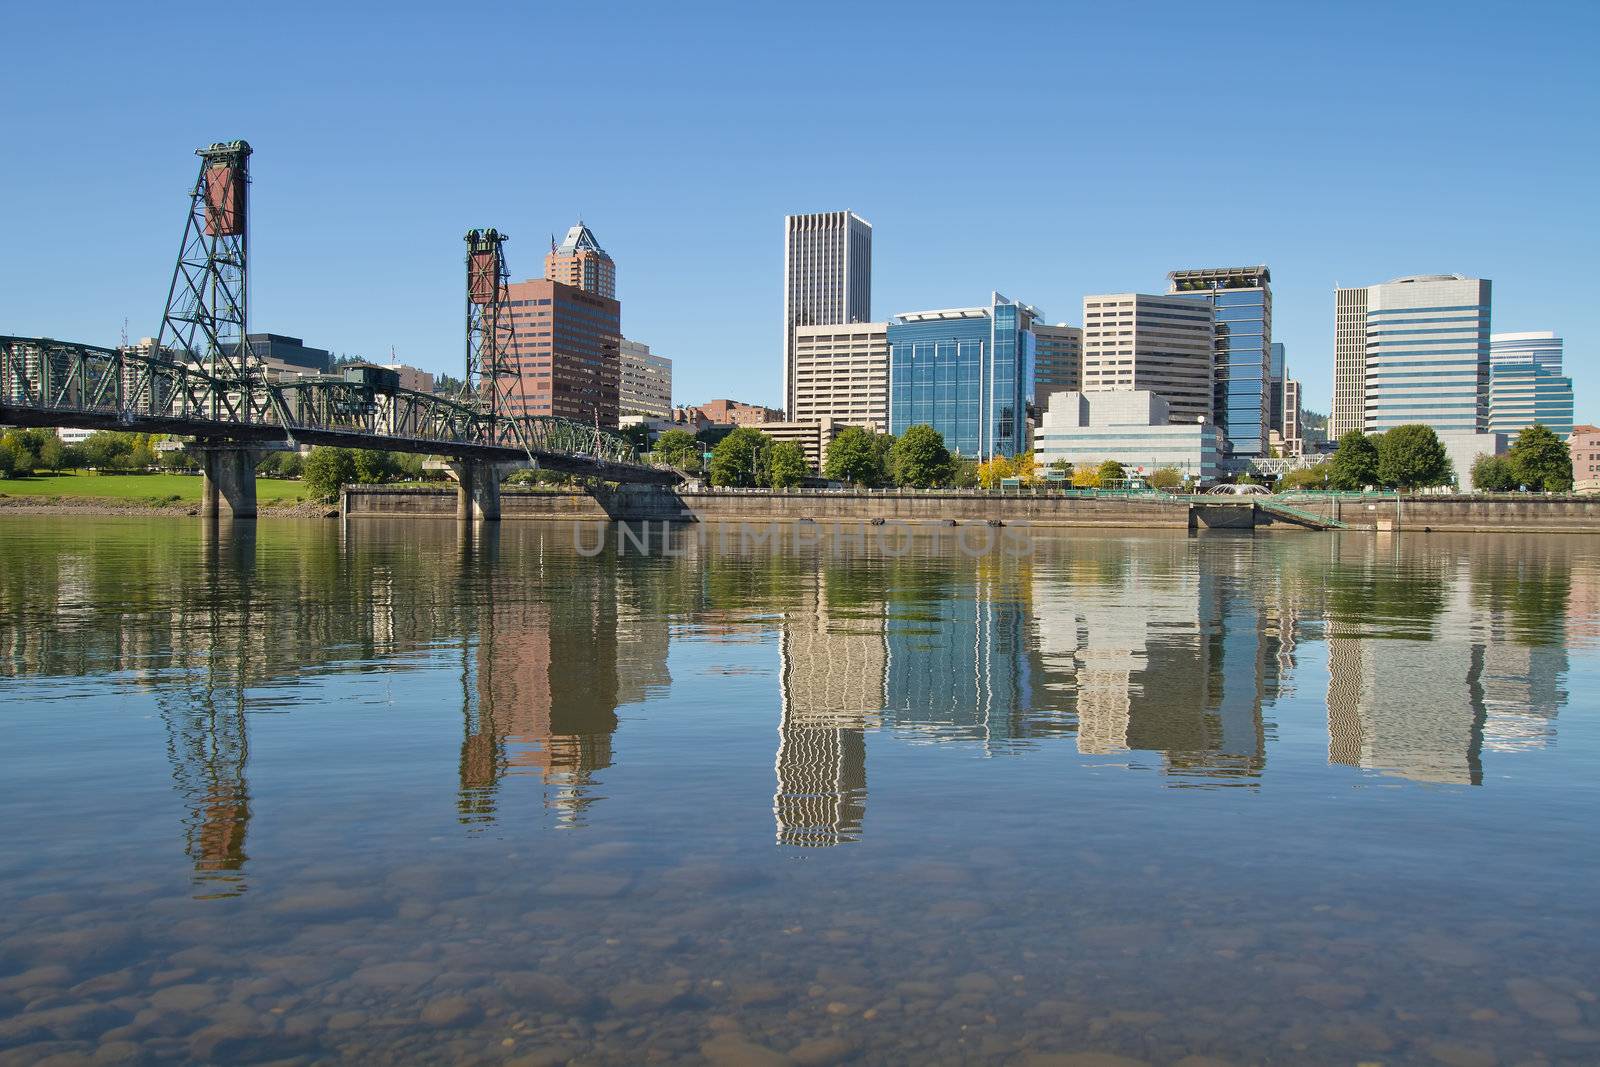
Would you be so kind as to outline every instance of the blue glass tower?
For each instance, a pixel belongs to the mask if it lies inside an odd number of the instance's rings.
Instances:
[[[912,425],[927,424],[941,432],[950,451],[976,459],[1015,455],[1026,447],[1026,406],[1032,394],[1035,346],[1032,328],[1038,311],[994,293],[987,307],[911,313],[896,316],[887,327],[890,350],[890,433],[899,435]]]
[[[1245,267],[1171,271],[1169,293],[1207,301],[1215,308],[1214,403],[1215,418],[1233,456],[1259,457],[1268,455],[1268,434],[1272,420],[1272,377],[1270,359],[1272,304],[1269,269],[1264,265]]]

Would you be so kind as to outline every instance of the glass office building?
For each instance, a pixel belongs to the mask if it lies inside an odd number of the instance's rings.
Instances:
[[[1490,339],[1489,431],[1512,435],[1537,422],[1564,438],[1572,434],[1574,419],[1574,398],[1571,378],[1563,375],[1563,341],[1551,331],[1531,333],[1493,333]]]
[[[1231,455],[1257,458],[1268,454],[1268,434],[1272,418],[1272,376],[1270,362],[1272,304],[1269,269],[1264,265],[1245,267],[1171,271],[1169,294],[1208,301],[1215,310],[1214,415]]]
[[[887,327],[890,350],[890,432],[898,436],[912,425],[927,424],[941,432],[949,449],[969,458],[987,459],[997,455],[1011,456],[1026,449],[1026,407],[1032,395],[1035,343],[1032,327],[1039,312],[995,293],[987,307],[909,313],[896,316]]]

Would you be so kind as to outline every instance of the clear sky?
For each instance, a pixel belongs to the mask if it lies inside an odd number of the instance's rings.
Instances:
[[[780,402],[782,218],[787,213],[851,208],[874,223],[874,315],[982,303],[994,289],[1076,324],[1085,292],[1162,291],[1170,268],[1269,263],[1275,284],[1275,330],[1314,410],[1330,406],[1334,285],[1367,285],[1406,274],[1455,272],[1493,279],[1496,330],[1554,329],[1565,337],[1580,421],[1600,422],[1600,309],[1595,292],[1599,3],[961,4],[915,3],[307,5],[10,4],[4,20],[9,47],[0,114],[0,332],[106,343],[156,332],[201,144],[243,137],[253,143],[253,325],[338,351],[461,373],[464,231],[479,225],[505,230],[513,277],[539,276],[550,237],[582,216],[617,262],[625,334],[675,359],[675,399]]]

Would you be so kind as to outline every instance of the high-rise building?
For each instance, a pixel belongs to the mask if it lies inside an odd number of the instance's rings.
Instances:
[[[872,231],[871,223],[849,211],[785,216],[784,332],[783,340],[785,407],[792,419],[796,411],[795,329],[804,326],[870,322]]]
[[[545,279],[555,281],[610,299],[616,299],[616,278],[614,261],[601,247],[590,229],[580,220],[567,233],[558,245],[552,238],[552,246],[545,263]]]
[[[326,350],[306,346],[301,338],[269,333],[254,333],[247,336],[253,356],[258,360],[263,370],[272,377],[327,373],[331,364],[331,354]]]
[[[1169,273],[1169,293],[1207,301],[1215,311],[1213,414],[1232,453],[1240,457],[1267,455],[1271,412],[1270,346],[1272,330],[1272,302],[1269,269],[1264,265],[1175,271]]]
[[[1033,404],[1041,413],[1048,405],[1049,396],[1054,392],[1081,391],[1083,329],[1062,323],[1054,325],[1036,324],[1033,329],[1036,341]]]
[[[1085,296],[1081,392],[1150,390],[1166,401],[1173,422],[1213,421],[1213,394],[1214,313],[1208,305],[1175,297],[1127,293]]]
[[[1514,435],[1537,421],[1564,438],[1573,432],[1574,400],[1571,377],[1563,376],[1563,342],[1552,331],[1495,334],[1490,337],[1489,431]]]
[[[558,281],[539,279],[509,284],[506,302],[515,332],[507,355],[521,377],[512,390],[509,413],[560,416],[613,429],[617,424],[620,395],[620,302]]]
[[[1366,329],[1364,367],[1363,430],[1376,433],[1409,423],[1427,424],[1439,432],[1482,433],[1487,430],[1488,414],[1491,281],[1454,275],[1422,275],[1398,279],[1366,289]]]
[[[1334,387],[1332,410],[1328,427],[1329,440],[1336,441],[1350,430],[1363,430],[1365,425],[1365,394],[1366,336],[1368,292],[1367,288],[1340,288],[1335,290],[1336,308]]]
[[[1269,434],[1273,432],[1283,435],[1285,415],[1284,398],[1284,384],[1287,376],[1285,344],[1273,341],[1269,348],[1269,385],[1270,413],[1268,426]]]
[[[648,344],[624,339],[620,341],[619,355],[620,373],[619,412],[623,415],[635,414],[666,420],[671,417],[672,363],[670,358],[653,354]]]
[[[950,451],[981,460],[1014,455],[1026,448],[1026,407],[1032,396],[1035,309],[993,292],[990,303],[982,307],[908,313],[896,316],[887,326],[890,351],[890,428],[897,437],[912,425],[927,424],[940,431]]]
[[[826,418],[880,432],[888,430],[889,382],[888,323],[877,322],[795,327],[794,334],[794,393],[788,416],[795,421],[814,421]]]
[[[1294,378],[1286,378],[1283,385],[1283,427],[1282,436],[1284,456],[1296,457],[1304,454],[1306,450],[1302,420],[1302,406],[1301,383]]]

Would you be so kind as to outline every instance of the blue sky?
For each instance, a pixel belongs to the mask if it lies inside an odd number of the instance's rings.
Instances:
[[[331,349],[458,372],[463,359],[462,233],[477,225],[506,230],[513,277],[539,276],[550,236],[582,216],[617,260],[624,333],[675,359],[675,398],[780,401],[782,215],[849,207],[875,224],[874,314],[981,303],[993,288],[1077,324],[1085,292],[1161,291],[1171,268],[1269,263],[1275,282],[1276,333],[1313,409],[1329,408],[1334,288],[1416,273],[1457,272],[1494,279],[1496,330],[1554,329],[1565,336],[1580,421],[1600,421],[1600,315],[1594,295],[1598,3],[1053,5],[821,4],[524,4],[467,8],[277,4],[193,9],[152,5],[11,5],[5,19],[11,49],[0,105],[0,332],[107,343],[156,331],[201,144],[242,137],[253,143],[253,325]]]

